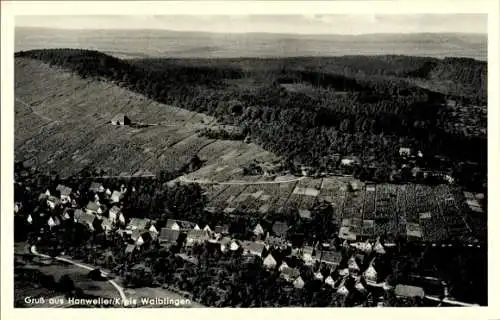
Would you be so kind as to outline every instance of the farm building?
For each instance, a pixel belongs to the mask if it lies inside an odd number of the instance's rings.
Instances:
[[[173,230],[184,231],[194,230],[197,226],[197,224],[192,222],[179,220],[168,219],[166,224],[166,228]]]
[[[209,239],[210,238],[208,232],[207,232],[203,230],[191,230],[187,233],[186,242],[186,246],[191,246],[195,244],[196,243],[203,243]]]
[[[266,248],[265,244],[260,242],[256,242],[244,241],[242,247],[243,245],[243,254],[248,255],[255,255],[261,257],[263,256]]]
[[[158,238],[160,243],[176,243],[180,237],[180,231],[166,228],[162,228],[160,232],[159,238]]]
[[[128,230],[132,230],[133,231],[139,229],[139,230],[143,229],[147,229],[150,227],[151,221],[151,220],[146,218],[142,219],[136,218],[132,218],[129,223],[127,227]]]
[[[122,125],[122,126],[126,125],[130,125],[131,123],[130,119],[125,115],[123,114],[116,114],[111,120],[111,124],[114,125]]]
[[[338,266],[341,262],[342,260],[342,256],[341,252],[335,251],[324,251],[320,256],[320,262],[322,262],[326,264],[334,266]]]
[[[152,241],[153,237],[149,231],[144,229],[136,229],[132,232],[131,237],[133,241],[134,241],[137,246],[140,246],[146,243],[150,243]]]
[[[271,269],[275,268],[277,266],[277,262],[273,256],[274,255],[270,254],[264,259],[263,263],[266,268]]]

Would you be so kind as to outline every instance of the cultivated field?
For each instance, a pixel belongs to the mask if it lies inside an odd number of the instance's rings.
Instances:
[[[105,169],[109,175],[131,175],[143,172],[157,173],[161,170],[174,170],[184,166],[196,153],[207,165],[199,171],[203,175],[211,174],[212,179],[226,180],[232,178],[241,171],[241,166],[255,159],[272,160],[276,157],[254,144],[247,144],[237,141],[218,141],[198,136],[195,130],[217,124],[215,119],[205,115],[158,103],[110,83],[85,80],[79,77],[36,61],[27,59],[15,59],[15,158],[45,170],[54,170],[63,176],[77,173],[87,166],[98,169]],[[109,123],[112,117],[123,112],[134,122],[155,125],[147,127],[114,126]]]
[[[472,241],[471,235],[481,235],[477,226],[486,224],[484,215],[481,223],[474,224],[474,219],[481,220],[466,206],[459,190],[451,186],[443,185],[435,187],[411,184],[403,185],[390,184],[366,185],[349,177],[334,177],[321,179],[308,178],[282,183],[277,179],[272,183],[266,182],[259,185],[249,180],[247,184],[229,185],[217,184],[205,186],[209,209],[223,210],[227,213],[242,212],[258,216],[280,211],[287,207],[302,210],[308,210],[319,200],[329,201],[334,207],[334,220],[339,227],[347,221],[353,231],[358,235],[370,238],[386,234],[407,236],[412,240],[421,240],[434,242],[445,241]],[[359,190],[354,190],[348,185],[353,181],[357,182]]]

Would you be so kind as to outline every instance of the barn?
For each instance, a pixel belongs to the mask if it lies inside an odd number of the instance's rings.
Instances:
[[[130,119],[125,115],[123,114],[117,114],[112,118],[111,123],[113,125],[130,125],[131,123]]]

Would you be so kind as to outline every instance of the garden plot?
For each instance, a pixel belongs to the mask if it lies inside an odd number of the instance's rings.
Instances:
[[[363,219],[369,220],[373,220],[375,217],[375,206],[376,190],[375,186],[370,185],[365,188],[364,196],[363,211]]]
[[[247,186],[245,185],[230,185],[230,186],[210,201],[209,207],[213,207],[223,211],[226,208],[231,208],[235,209],[237,207],[237,203],[233,201],[244,191]]]
[[[339,214],[342,212],[343,206],[346,190],[346,183],[343,178],[324,178],[322,188],[318,197],[331,203],[336,210]]]

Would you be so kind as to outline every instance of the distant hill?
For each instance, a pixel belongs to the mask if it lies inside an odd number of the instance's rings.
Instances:
[[[183,32],[163,30],[66,30],[35,28],[16,28],[15,51],[35,49],[60,48],[74,48],[93,49],[113,54],[122,58],[160,57],[197,58],[274,57],[319,56],[364,55],[412,55],[441,58],[448,57],[464,57],[487,61],[487,36],[480,34],[377,34],[355,35],[300,35],[261,33],[237,34],[226,34],[195,32]]]

